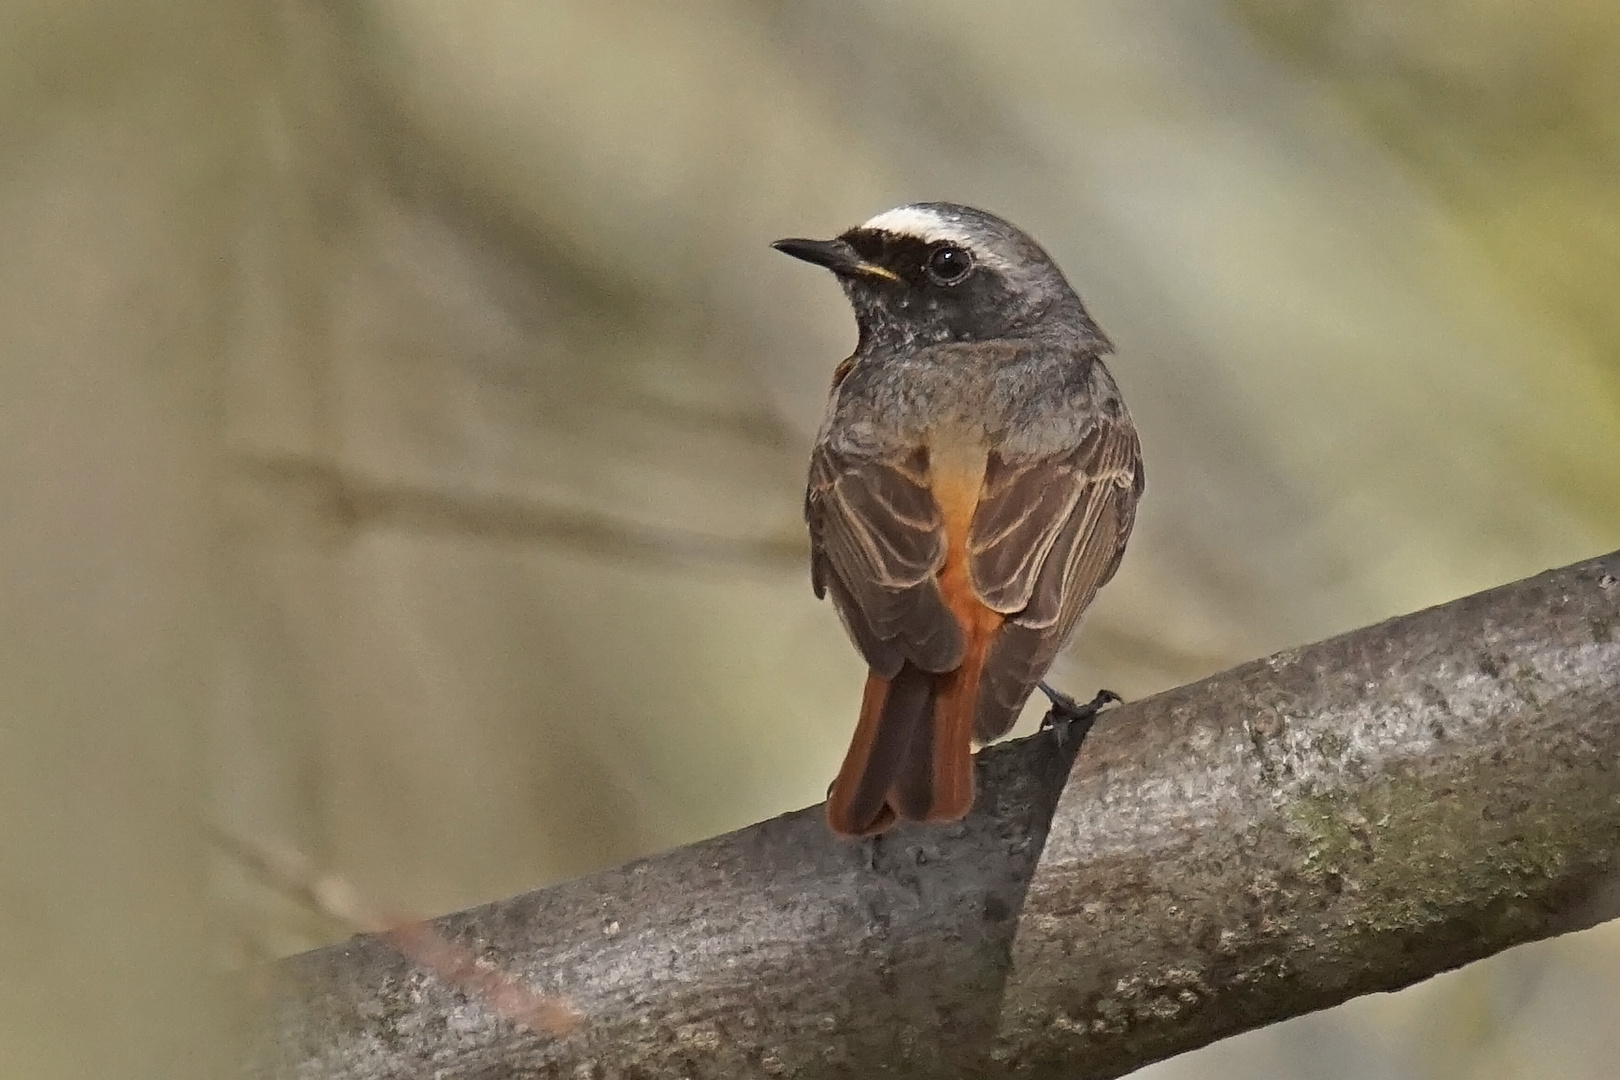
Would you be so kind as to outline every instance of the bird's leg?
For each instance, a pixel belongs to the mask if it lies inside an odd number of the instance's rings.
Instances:
[[[1053,730],[1060,749],[1073,737],[1077,742],[1082,742],[1090,730],[1099,712],[1108,704],[1121,702],[1122,698],[1114,692],[1104,689],[1099,690],[1092,700],[1082,704],[1043,681],[1037,685],[1051,702],[1051,706],[1041,723],[1040,730]]]

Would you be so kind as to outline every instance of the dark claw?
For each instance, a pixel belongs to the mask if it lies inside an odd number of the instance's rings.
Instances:
[[[1037,686],[1048,698],[1051,706],[1041,723],[1040,731],[1053,730],[1059,749],[1064,747],[1072,736],[1082,743],[1098,714],[1106,706],[1123,700],[1118,694],[1106,689],[1100,689],[1091,701],[1083,704],[1042,681]]]

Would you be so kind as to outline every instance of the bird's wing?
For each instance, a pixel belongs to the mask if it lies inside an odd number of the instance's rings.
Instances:
[[[948,547],[940,512],[930,490],[926,454],[920,450],[904,458],[888,460],[857,456],[822,443],[813,451],[805,511],[812,542],[812,582],[818,597],[830,593],[846,629],[876,675],[892,679],[905,660],[928,672],[948,671],[960,664],[965,646],[961,628],[943,601],[936,576],[946,557]]]
[[[987,606],[1008,616],[993,645],[982,676],[975,734],[982,742],[1003,734],[1074,630],[1082,612],[1117,569],[1130,533],[1144,480],[1138,438],[1128,418],[1100,415],[1079,443],[1061,454],[1009,460],[992,451],[968,541],[969,563],[975,587]]]

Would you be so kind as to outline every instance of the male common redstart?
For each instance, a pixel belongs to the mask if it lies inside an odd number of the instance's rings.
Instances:
[[[918,203],[889,210],[831,240],[781,239],[776,249],[834,272],[853,307],[860,333],[855,353],[836,367],[828,410],[812,454],[805,508],[812,546],[811,580],[818,598],[830,594],[846,630],[870,667],[855,736],[827,799],[827,819],[835,833],[878,834],[897,820],[946,821],[964,817],[974,800],[971,743],[995,740],[1010,728],[1094,597],[1119,566],[1144,484],[1138,435],[1102,356],[1113,349],[1051,258],[1023,232],[986,212],[950,203]]]

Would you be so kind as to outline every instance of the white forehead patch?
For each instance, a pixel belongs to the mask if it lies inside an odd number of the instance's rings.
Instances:
[[[964,245],[968,244],[970,239],[960,225],[943,217],[934,210],[924,207],[907,205],[894,208],[879,214],[864,223],[862,229],[882,231],[898,235],[911,236],[930,242],[949,241]]]

